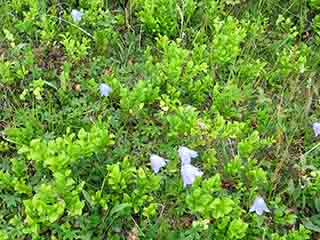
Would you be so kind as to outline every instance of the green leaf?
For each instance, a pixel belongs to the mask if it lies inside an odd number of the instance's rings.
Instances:
[[[315,224],[308,218],[304,218],[303,220],[302,218],[302,222],[305,227],[310,230],[316,232],[320,232],[320,226]]]
[[[216,198],[210,205],[211,210],[212,208],[212,214],[214,218],[221,218],[228,214],[232,211],[234,204],[234,203],[230,198],[224,197],[226,198]]]
[[[117,205],[111,209],[110,213],[109,214],[109,218],[112,217],[116,216],[114,217],[116,217],[127,210],[127,209],[131,208],[131,204],[127,203],[123,203],[118,205]]]
[[[244,223],[241,219],[236,219],[232,221],[229,226],[228,233],[229,239],[241,239],[245,237],[246,235],[246,231],[248,227],[248,224]]]

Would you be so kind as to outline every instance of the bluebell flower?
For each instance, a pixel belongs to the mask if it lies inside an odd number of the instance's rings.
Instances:
[[[112,91],[112,89],[108,84],[102,83],[99,88],[100,88],[100,92],[101,96],[108,96]]]
[[[183,181],[184,187],[186,187],[188,185],[192,185],[192,184],[196,178],[196,177],[204,175],[203,174],[203,172],[198,169],[199,168],[193,166],[190,164],[186,164],[181,167],[181,173]]]
[[[81,12],[81,11],[74,9],[71,11],[71,15],[74,21],[76,22],[80,22],[82,17],[84,13]]]
[[[158,173],[160,169],[161,168],[165,166],[167,163],[169,161],[157,155],[153,154],[150,156],[151,166],[152,168],[155,173]]]
[[[191,160],[192,158],[196,158],[198,155],[199,154],[195,151],[183,146],[181,146],[181,148],[180,146],[178,150],[179,158],[180,156],[182,166],[187,164],[191,164]]]
[[[320,122],[315,122],[317,123],[313,123],[313,129],[316,137],[318,137],[320,134]]]
[[[263,198],[259,196],[257,196],[254,202],[249,211],[250,212],[256,212],[257,215],[261,215],[265,212],[268,212],[269,214],[270,211],[267,206]]]

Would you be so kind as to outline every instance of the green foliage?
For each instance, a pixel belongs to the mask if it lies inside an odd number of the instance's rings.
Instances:
[[[112,196],[111,200],[112,204],[122,202],[130,204],[131,208],[132,208],[134,213],[138,213],[143,211],[143,215],[149,217],[153,216],[156,212],[156,207],[157,205],[154,198],[151,194],[159,189],[160,185],[160,178],[157,176],[155,176],[141,168],[130,167],[128,160],[125,160],[121,165],[117,164],[109,165],[107,167],[108,173],[105,178],[106,182],[105,188],[109,189],[107,197],[108,195]]]
[[[81,39],[81,42],[77,40],[73,39],[69,36],[67,35],[63,35],[62,38],[63,38],[62,43],[65,49],[65,51],[69,61],[72,61],[77,62],[84,58],[87,55],[89,46],[89,40],[86,38]]]
[[[159,94],[159,88],[157,87],[153,87],[152,83],[148,83],[148,81],[139,81],[134,87],[134,88],[130,90],[127,88],[121,88],[120,93],[120,106],[123,111],[129,114],[138,116],[144,112],[144,106],[150,104],[152,104],[157,98]]]
[[[104,239],[235,239],[298,240],[317,239],[320,231],[320,172],[318,139],[311,125],[319,120],[319,92],[320,2],[316,0],[301,1],[293,0],[283,1],[213,0],[57,1],[16,0],[0,2],[0,139],[0,240],[23,239],[99,240]],[[181,145],[197,151],[198,155],[190,162],[204,173],[189,186],[184,187],[181,173],[182,162],[177,151]],[[264,212],[261,216],[250,210],[256,196],[262,196],[271,212]],[[168,160],[158,173],[153,172],[150,162],[150,154],[156,154]],[[102,82],[113,88],[108,96],[101,96],[99,87]],[[71,15],[73,8],[84,13],[80,21],[75,21]]]
[[[109,136],[107,134],[107,128],[104,127],[100,128],[97,126],[93,126],[88,133],[83,128],[78,132],[77,136],[73,133],[67,135],[47,142],[40,139],[35,139],[31,141],[29,146],[25,146],[20,149],[20,153],[26,154],[27,159],[34,161],[37,166],[42,167],[46,167],[55,172],[60,171],[66,169],[76,162],[80,160],[80,158],[88,158],[95,153],[103,150],[110,142]]]
[[[159,60],[152,57],[150,50],[148,48],[145,54],[146,62],[146,70],[148,78],[152,79],[155,83],[159,85],[161,90],[172,100],[182,97],[188,101],[196,101],[200,104],[204,102],[206,99],[209,89],[213,86],[214,82],[211,77],[206,74],[208,67],[205,61],[205,46],[196,46],[193,55],[190,50],[185,49],[180,46],[181,40],[171,41],[166,37],[162,37],[157,39],[157,44],[162,52],[163,54]]]
[[[230,16],[224,20],[216,19],[214,23],[215,33],[212,44],[213,54],[213,62],[222,65],[233,62],[240,53],[241,48],[240,47],[241,42],[243,41],[246,35],[246,31],[241,25],[238,20]]]
[[[237,87],[236,84],[232,83],[227,83],[227,84],[223,86],[223,87],[218,84],[215,85],[213,89],[213,94],[214,102],[212,106],[212,111],[217,111],[222,115],[226,117],[239,117],[240,112],[239,111],[239,106],[242,99],[243,93],[240,88]]]
[[[230,224],[228,229],[227,236],[230,239],[243,239],[246,235],[246,231],[248,227],[248,224],[244,223],[241,219],[234,219]]]
[[[310,3],[311,8],[318,10],[320,7],[320,2],[317,0],[309,0],[309,5]]]
[[[172,0],[137,0],[136,3],[139,10],[137,11],[139,19],[144,26],[147,31],[151,33],[158,33],[171,36],[175,36],[178,30],[178,16],[176,8],[176,1]],[[190,5],[191,1],[187,1],[190,2],[188,5]]]
[[[1,81],[4,83],[13,83],[14,81],[14,77],[12,71],[12,63],[11,63],[7,61],[2,60],[0,63],[0,67]]]

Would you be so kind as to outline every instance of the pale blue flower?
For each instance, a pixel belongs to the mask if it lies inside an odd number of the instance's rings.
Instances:
[[[203,174],[203,172],[198,169],[199,168],[193,166],[190,164],[186,164],[181,167],[181,173],[183,181],[184,187],[186,187],[188,185],[192,185],[192,184],[196,178],[196,177],[204,175]]]
[[[183,146],[181,146],[180,148],[179,146],[178,153],[181,160],[182,166],[187,164],[191,164],[191,160],[192,158],[196,158],[198,155],[199,154],[195,151]]]
[[[317,123],[313,123],[313,129],[316,137],[320,135],[320,122],[315,122]]]
[[[99,88],[100,88],[100,92],[101,96],[108,96],[112,91],[112,89],[108,84],[102,83]]]
[[[268,212],[269,214],[270,211],[267,206],[263,198],[259,196],[257,196],[254,202],[249,211],[250,212],[256,212],[257,215],[261,215],[265,212]]]
[[[74,21],[76,22],[80,22],[82,17],[84,13],[81,12],[81,11],[74,9],[71,11],[71,15]]]
[[[157,173],[159,172],[160,168],[164,167],[167,163],[169,161],[157,155],[153,154],[151,154],[150,159],[151,162],[151,166],[154,172]]]

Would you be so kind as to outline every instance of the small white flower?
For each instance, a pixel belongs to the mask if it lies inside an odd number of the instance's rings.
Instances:
[[[81,12],[81,11],[74,9],[71,11],[71,15],[74,21],[76,22],[80,22],[82,17],[84,13]]]
[[[154,172],[157,173],[159,172],[160,168],[164,167],[167,163],[169,161],[157,155],[153,154],[151,154],[150,159],[151,162],[151,166]]]
[[[178,151],[182,164],[182,166],[187,164],[191,164],[191,160],[192,158],[196,158],[198,155],[199,154],[195,151],[183,146],[179,147]]]
[[[198,169],[199,168],[193,166],[190,164],[186,164],[181,167],[181,173],[183,180],[184,187],[188,186],[186,185],[191,185],[198,176],[202,176],[203,174],[203,172]]]
[[[265,212],[268,212],[269,214],[270,211],[267,206],[263,198],[259,196],[257,196],[254,202],[249,211],[250,212],[256,212],[256,214],[261,215]]]
[[[315,122],[317,123],[313,123],[313,129],[316,137],[318,137],[320,134],[320,122]]]
[[[100,88],[100,92],[101,96],[108,96],[112,91],[112,89],[108,84],[102,83],[99,88]]]

